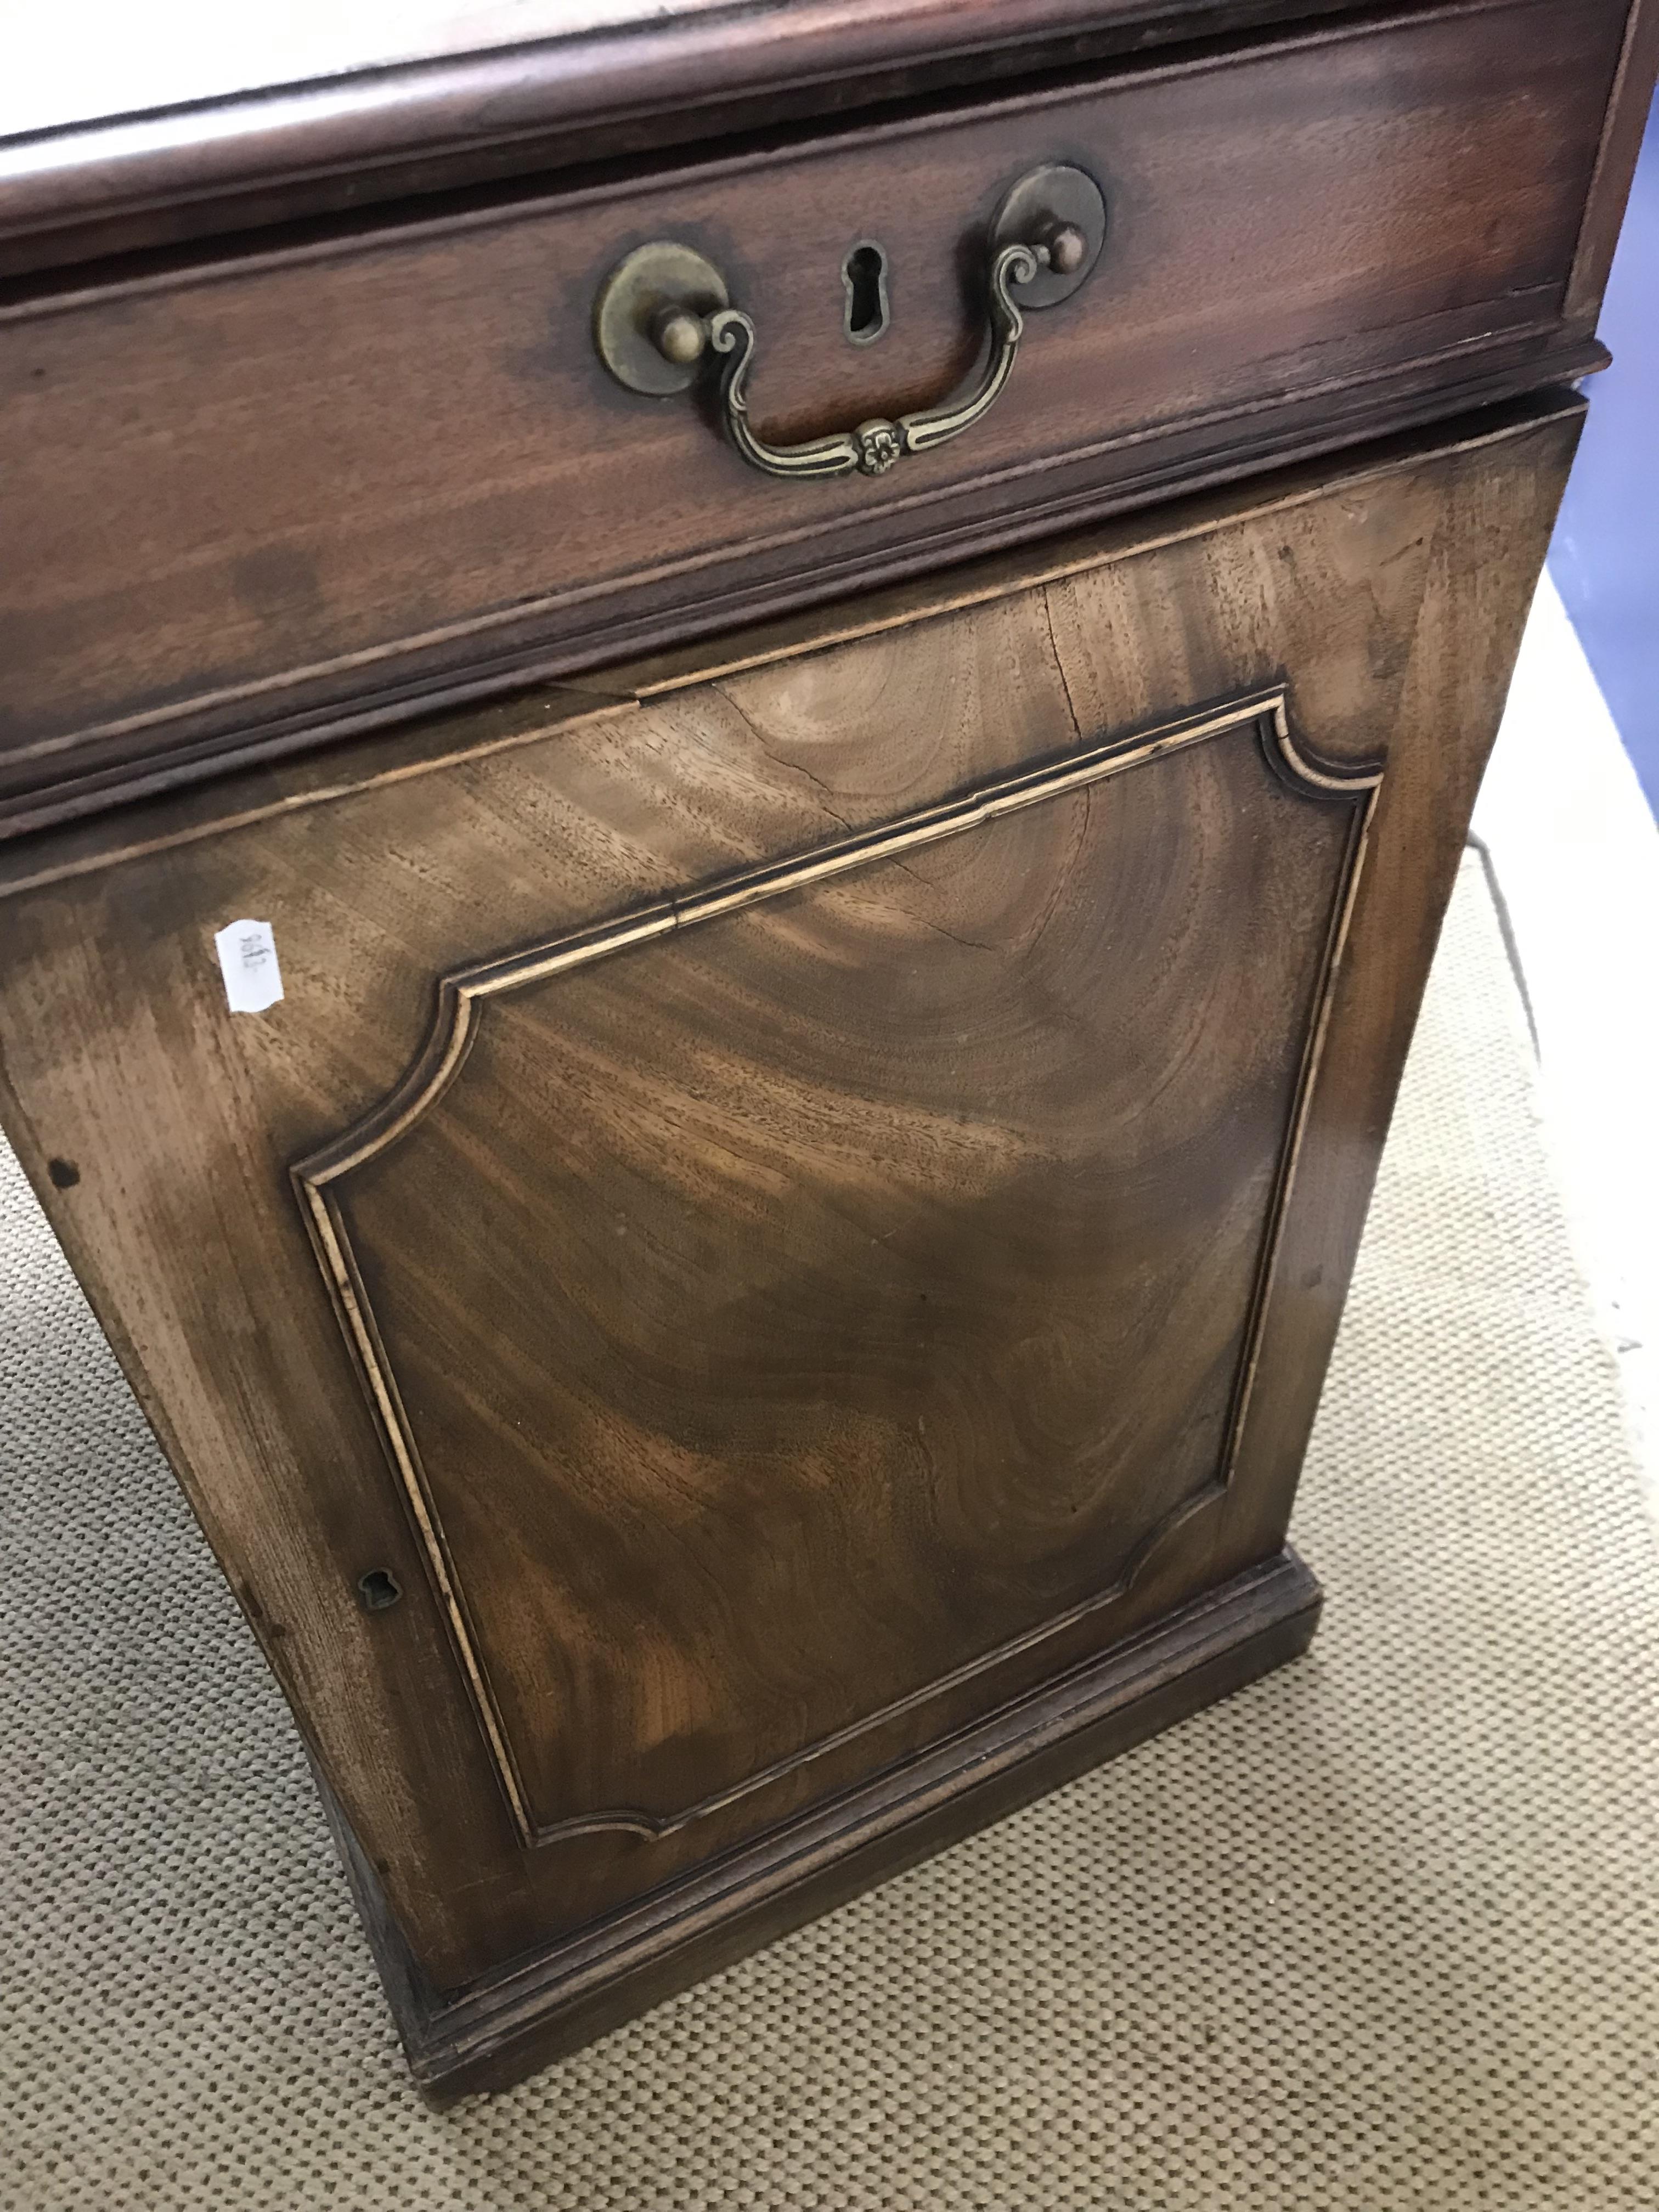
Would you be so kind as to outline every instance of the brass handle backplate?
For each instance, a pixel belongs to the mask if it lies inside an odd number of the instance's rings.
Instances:
[[[1051,165],[1029,172],[1004,197],[988,239],[986,279],[991,343],[989,362],[976,388],[964,398],[890,420],[876,417],[848,430],[794,445],[773,445],[757,435],[750,421],[746,387],[758,337],[750,315],[730,305],[727,288],[717,268],[691,249],[670,240],[638,247],[611,273],[595,306],[595,343],[609,370],[630,389],[660,396],[689,388],[709,357],[720,361],[719,405],[726,438],[745,461],[763,473],[787,479],[830,478],[854,473],[881,474],[907,455],[924,453],[959,435],[985,416],[1009,381],[1025,325],[1022,311],[1046,307],[1070,296],[1091,272],[1103,249],[1107,223],[1104,200],[1092,179],[1078,169]]]

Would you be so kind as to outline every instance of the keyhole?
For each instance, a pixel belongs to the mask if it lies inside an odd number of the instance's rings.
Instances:
[[[843,264],[842,276],[847,295],[846,334],[851,343],[861,345],[874,342],[884,334],[888,324],[887,258],[880,245],[866,240],[853,247]]]
[[[386,1570],[375,1570],[366,1573],[359,1578],[358,1588],[361,1603],[366,1611],[386,1610],[397,1603],[402,1595],[400,1587],[393,1577]]]

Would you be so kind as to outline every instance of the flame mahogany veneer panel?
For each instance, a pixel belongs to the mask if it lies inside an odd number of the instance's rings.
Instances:
[[[698,1856],[921,1747],[1110,1641],[1133,1572],[1192,1514],[1221,1505],[1243,1407],[1260,1304],[1376,778],[1304,778],[1277,694],[1140,739],[1055,751],[1015,785],[971,787],[945,826],[932,809],[707,890],[668,927],[659,907],[512,957],[443,998],[427,1090],[341,1138],[301,1176],[398,1431],[392,1444],[456,1621],[506,1791],[527,1840],[560,1850],[571,1918],[583,1919],[585,1835],[675,1835]]]

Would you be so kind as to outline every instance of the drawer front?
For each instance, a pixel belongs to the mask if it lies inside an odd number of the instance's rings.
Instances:
[[[1278,1548],[1412,1018],[1580,414],[1577,402],[1241,506],[1072,544],[847,611],[838,642],[815,629],[728,641],[722,660],[634,670],[629,697],[459,718],[437,757],[298,763],[56,840],[12,877],[0,994],[8,1123],[422,1961],[447,1983],[736,1863],[757,1892],[787,1887],[803,1823],[902,1822],[905,1760],[944,1761],[958,1736]],[[286,995],[258,1014],[228,1011],[214,939],[242,919],[271,924]]]
[[[0,313],[6,562],[0,617],[0,814],[15,830],[231,753],[292,746],[412,702],[562,669],[860,582],[1186,480],[1352,436],[1587,362],[1563,307],[1625,26],[1626,0],[1480,0],[1170,63],[665,176],[329,242]],[[694,397],[644,398],[612,380],[595,353],[594,302],[609,270],[643,241],[674,239],[714,261],[757,329],[750,417],[769,439],[803,438],[969,392],[985,364],[984,234],[1010,181],[1041,162],[1073,163],[1099,182],[1110,213],[1104,253],[1073,298],[1030,317],[1006,391],[971,432],[878,475],[782,483],[744,465]],[[849,344],[842,270],[853,246],[873,239],[886,253],[890,325],[877,343]]]

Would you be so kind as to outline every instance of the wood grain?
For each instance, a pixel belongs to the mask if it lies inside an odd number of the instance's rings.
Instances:
[[[1595,328],[1620,230],[1659,73],[1659,6],[1655,0],[1632,0],[1624,42],[1565,302],[1568,320],[1587,332]]]
[[[890,596],[863,635],[726,641],[714,673],[657,666],[581,709],[568,699],[501,741],[282,806],[263,778],[222,786],[217,835],[190,799],[153,810],[145,846],[65,847],[65,872],[4,897],[4,1121],[256,1628],[423,1974],[440,1990],[471,1984],[518,1954],[667,1906],[735,1844],[775,1855],[841,1783],[899,1789],[880,1731],[660,1837],[605,1827],[527,1850],[519,1838],[418,1533],[319,1270],[289,1174],[373,1113],[422,1052],[440,978],[891,825],[964,791],[1281,685],[1312,757],[1340,778],[1387,763],[1266,1297],[1252,1320],[1268,1191],[1283,1162],[1351,811],[1273,781],[1254,738],[1218,736],[939,843],[791,891],[493,1001],[465,1071],[409,1134],[346,1182],[343,1202],[371,1299],[541,1817],[634,1804],[670,1816],[1098,1590],[1155,1514],[1212,1480],[1249,1330],[1261,1346],[1231,1485],[1144,1557],[1116,1608],[1046,1647],[1030,1694],[1275,1555],[1448,879],[1583,410],[1565,399],[1229,504],[1152,544],[1127,533]],[[211,938],[239,915],[274,923],[288,996],[264,1017],[228,1012]],[[610,1744],[564,1725],[574,1710],[623,1717]],[[401,1601],[365,1612],[358,1583],[381,1572]]]
[[[1235,1691],[1305,1650],[1319,1622],[1320,1589],[1306,1566],[1288,1549],[1176,1612],[1153,1629],[980,1724],[948,1747],[843,1797],[815,1818],[774,1835],[602,1928],[564,1942],[554,1941],[455,1991],[434,1989],[389,1913],[375,1875],[324,1779],[321,1793],[418,2087],[439,2106],[468,2093],[505,2087],[772,1939]]]
[[[1458,0],[1456,4],[1170,62],[538,202],[367,233],[0,310],[9,546],[0,613],[0,810],[14,831],[121,796],[137,777],[196,775],[241,754],[309,743],[458,694],[616,659],[641,642],[726,628],[744,611],[846,590],[1112,504],[1444,409],[1451,398],[1592,365],[1582,331],[1565,351],[1560,316],[1623,35],[1625,0]],[[1009,394],[973,436],[880,479],[782,487],[748,471],[688,401],[646,401],[613,384],[592,352],[588,322],[600,280],[628,246],[666,232],[712,253],[761,327],[754,404],[766,433],[786,437],[935,400],[970,374],[981,328],[963,258],[1012,175],[1060,155],[1099,175],[1115,215],[1106,258],[1078,296],[1033,321]],[[875,348],[846,343],[839,268],[850,243],[877,229],[891,258],[893,329]]]
[[[1129,740],[1095,742],[948,805],[471,970],[444,983],[429,1045],[386,1103],[295,1170],[325,1268],[386,1431],[514,1819],[526,1843],[560,1844],[610,1827],[653,1840],[699,1821],[729,1835],[777,1820],[777,1807],[943,1735],[1104,1638],[1138,1559],[1225,1486],[1247,1404],[1279,1220],[1376,775],[1322,775],[1293,744],[1277,696]],[[1129,950],[1149,928],[1166,952],[1134,977]]]
[[[543,8],[423,9],[395,36],[350,9],[297,21],[294,9],[224,11],[206,26],[195,9],[184,36],[162,5],[133,20],[126,52],[114,37],[92,53],[74,4],[36,22],[0,96],[0,275],[44,268],[478,183],[610,160],[800,118],[817,123],[836,112],[1096,60],[1115,52],[1334,12],[1346,0],[772,0],[764,9],[698,0],[547,3]]]

